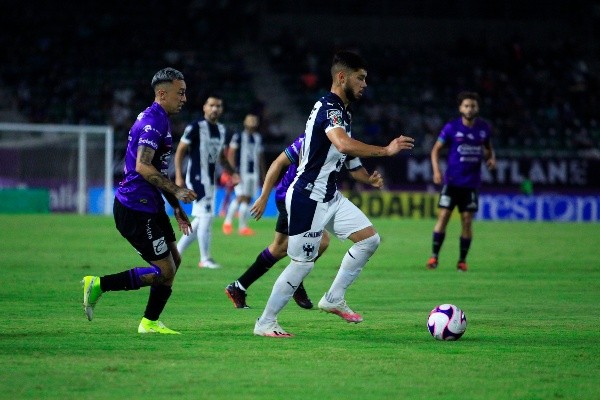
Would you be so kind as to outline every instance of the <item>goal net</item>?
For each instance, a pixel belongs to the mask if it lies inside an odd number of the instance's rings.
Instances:
[[[112,213],[113,189],[114,185],[113,178],[114,133],[112,126],[70,125],[40,124],[0,123],[0,189],[34,189],[43,188],[47,189],[50,197],[50,211],[56,212],[99,213],[108,214]],[[4,205],[4,209],[9,209],[11,205]]]

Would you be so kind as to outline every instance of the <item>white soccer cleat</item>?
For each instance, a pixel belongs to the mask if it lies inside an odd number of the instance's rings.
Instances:
[[[334,303],[330,302],[326,299],[326,294],[321,299],[318,304],[318,308],[326,312],[338,315],[339,316],[348,322],[359,323],[363,321],[363,319],[361,315],[355,312],[347,306],[346,300],[342,299],[338,302]]]
[[[258,318],[255,325],[254,331],[254,335],[269,337],[284,338],[293,337],[294,335],[287,332],[279,325],[277,321],[268,322],[263,324],[260,322],[260,318]]]

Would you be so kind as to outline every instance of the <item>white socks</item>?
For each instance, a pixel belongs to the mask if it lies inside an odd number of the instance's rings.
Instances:
[[[360,273],[368,260],[378,247],[380,242],[380,237],[377,233],[374,235],[361,241],[357,242],[348,250],[343,259],[339,270],[329,290],[326,294],[326,299],[331,302],[336,302],[344,298],[347,289],[354,281]]]
[[[289,301],[296,289],[312,269],[315,262],[298,262],[292,260],[290,264],[285,268],[276,281],[273,287],[272,292],[268,300],[264,311],[260,318],[260,322],[262,323],[275,321],[278,314]]]
[[[212,227],[212,215],[207,214],[199,217],[194,217],[191,223],[193,232],[189,235],[183,235],[177,243],[177,247],[180,254],[182,254],[189,246],[192,243],[197,239],[199,246],[201,261],[205,261],[211,257],[210,252],[210,246],[212,235],[211,229]]]
[[[239,205],[239,216],[238,218],[239,222],[238,229],[240,230],[247,227],[248,213],[249,204],[245,202]]]
[[[237,197],[231,201],[227,210],[226,217],[224,223],[226,223],[231,224],[233,220],[236,210],[237,212],[238,205],[238,201]]]

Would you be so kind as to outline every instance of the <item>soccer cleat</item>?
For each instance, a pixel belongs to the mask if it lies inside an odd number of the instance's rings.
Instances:
[[[230,299],[234,303],[235,308],[244,309],[248,309],[250,308],[246,303],[246,292],[235,285],[235,283],[231,283],[225,288],[225,292]]]
[[[428,269],[432,270],[437,268],[438,266],[438,259],[435,257],[431,257],[428,261],[426,267]]]
[[[258,318],[255,325],[254,331],[254,335],[261,336],[279,338],[287,338],[295,336],[287,332],[278,324],[276,320],[269,323],[264,324],[260,323],[260,318]]]
[[[313,308],[313,304],[307,294],[302,282],[300,284],[296,290],[293,295],[293,297],[298,306],[305,309],[311,309]]]
[[[239,230],[239,234],[242,236],[251,236],[255,235],[255,231],[248,227],[245,227]]]
[[[466,272],[468,269],[467,263],[464,261],[459,261],[457,264],[457,271],[462,272]]]
[[[96,276],[85,276],[81,282],[83,285],[83,306],[86,316],[90,322],[93,318],[93,313],[95,305],[102,295],[102,291],[100,285],[100,277]]]
[[[152,321],[144,317],[141,321],[138,328],[138,333],[150,333],[173,334],[180,334],[180,332],[175,331],[166,327],[161,321]]]
[[[363,320],[362,316],[354,311],[348,307],[345,299],[341,299],[338,303],[332,303],[328,301],[324,295],[321,299],[318,304],[319,309],[326,312],[335,314],[339,316],[348,322],[357,323],[362,322]]]
[[[222,230],[225,235],[231,235],[233,228],[232,229],[232,224],[230,223],[225,222],[222,227]]]
[[[217,269],[221,267],[220,264],[216,263],[213,259],[209,259],[199,262],[198,267],[200,268]]]

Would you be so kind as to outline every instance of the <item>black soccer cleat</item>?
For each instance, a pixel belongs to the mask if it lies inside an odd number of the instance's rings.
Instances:
[[[296,303],[302,308],[307,309],[311,309],[313,308],[313,304],[307,294],[302,282],[301,282],[297,289],[296,290],[293,295],[293,297]]]
[[[235,285],[235,283],[231,283],[225,288],[225,292],[230,299],[234,303],[235,308],[244,309],[248,309],[250,308],[246,303],[246,292]]]

